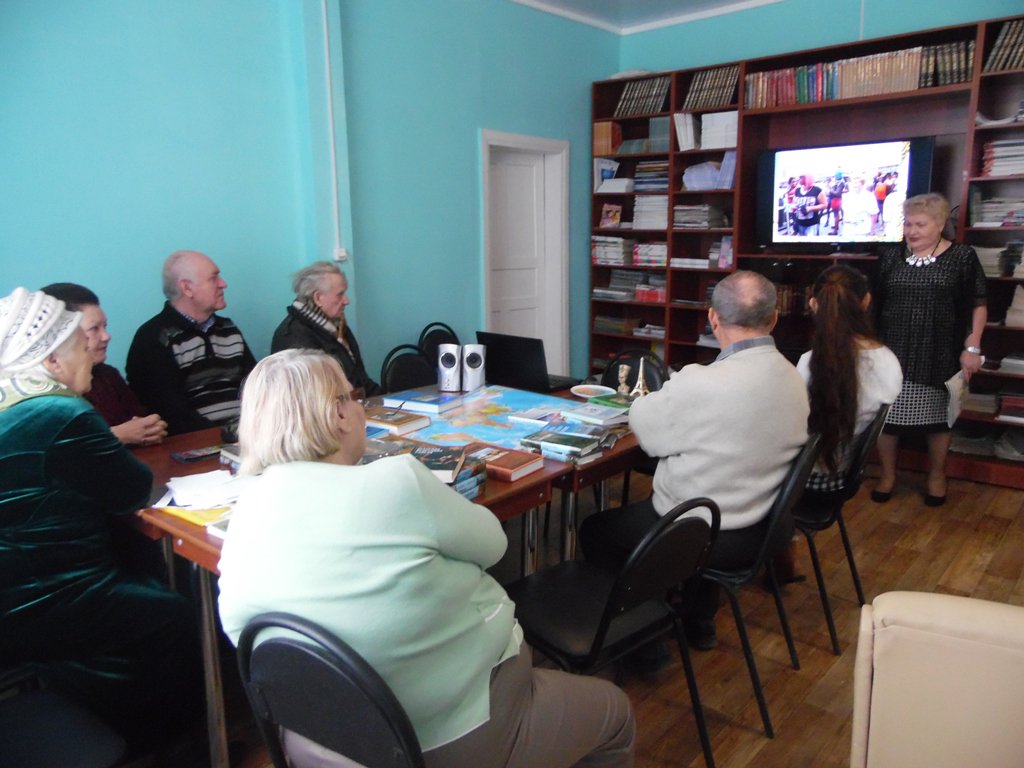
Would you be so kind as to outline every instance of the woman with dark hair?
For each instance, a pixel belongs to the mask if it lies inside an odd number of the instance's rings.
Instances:
[[[849,462],[849,451],[859,433],[868,426],[882,404],[892,403],[901,390],[902,370],[897,357],[876,338],[868,309],[871,299],[868,281],[862,273],[845,265],[837,265],[824,270],[815,282],[809,304],[815,319],[811,349],[800,358],[797,369],[808,385],[810,408],[808,431],[822,434],[821,457],[808,482],[807,492],[817,496],[834,494],[842,490],[844,474]]]
[[[116,368],[106,363],[107,349],[111,338],[107,330],[107,318],[95,293],[86,287],[75,283],[53,283],[42,288],[42,292],[63,302],[68,310],[82,313],[81,323],[93,361],[91,389],[83,395],[109,425],[114,435],[125,445],[149,445],[160,443],[167,433],[167,423],[157,414],[149,414]]]

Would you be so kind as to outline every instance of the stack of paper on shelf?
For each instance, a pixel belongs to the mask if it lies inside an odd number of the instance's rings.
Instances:
[[[724,213],[719,207],[708,204],[700,204],[696,205],[675,205],[674,210],[674,216],[673,227],[678,228],[700,229],[719,228],[727,226]]]
[[[635,184],[633,178],[623,177],[614,177],[603,180],[597,190],[600,193],[628,193],[633,192],[635,188]]]
[[[634,209],[633,229],[644,229],[663,230],[667,228],[668,218],[668,195],[649,195],[636,198]]]
[[[706,113],[701,116],[701,149],[726,148],[737,146],[738,126],[738,111],[732,110],[727,112]]]
[[[616,236],[594,235],[591,238],[591,262],[596,265],[622,266],[631,264],[635,252],[636,240]]]
[[[633,247],[632,261],[634,265],[653,266],[667,266],[667,243],[649,243],[636,243]]]
[[[720,163],[712,161],[707,161],[685,168],[682,176],[683,188],[689,191],[694,191],[718,189],[719,178],[721,167]]]

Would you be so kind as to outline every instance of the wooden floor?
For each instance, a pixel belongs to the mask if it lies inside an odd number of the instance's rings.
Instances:
[[[785,601],[802,664],[799,672],[791,668],[771,596],[759,586],[746,587],[740,598],[776,732],[775,739],[765,738],[728,605],[717,614],[719,647],[711,651],[692,653],[718,768],[848,766],[852,703],[852,679],[859,611],[839,537],[834,528],[817,536],[843,653],[833,656],[803,537],[798,542],[798,571],[808,575],[808,581],[786,587]],[[961,481],[950,481],[948,503],[942,508],[925,507],[921,497],[924,475],[903,473],[891,502],[879,505],[869,501],[870,479],[845,511],[867,599],[890,590],[910,590],[948,593],[1024,605],[1024,492]],[[626,676],[622,682],[633,703],[638,724],[637,768],[704,765],[679,659],[650,680]],[[233,706],[232,737],[244,740],[249,748],[237,768],[262,768],[271,766],[246,716],[245,706]],[[634,477],[630,494],[636,500],[649,492],[649,478]],[[544,554],[547,562],[557,562],[557,519]],[[498,577],[517,560],[514,545],[507,560],[498,566]],[[584,515],[595,507],[591,493],[580,496]],[[519,537],[514,525],[508,531],[512,542]],[[618,485],[611,488],[612,498],[618,499]]]

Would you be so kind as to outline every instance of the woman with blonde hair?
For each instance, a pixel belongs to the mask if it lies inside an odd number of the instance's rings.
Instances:
[[[429,766],[487,768],[503,766],[631,766],[635,726],[626,694],[608,682],[532,668],[529,649],[514,618],[514,605],[499,584],[484,570],[499,561],[508,544],[498,521],[489,511],[459,496],[410,455],[391,456],[360,466],[365,440],[365,415],[337,361],[323,352],[289,349],[260,361],[244,385],[239,432],[242,472],[260,476],[241,496],[234,512],[221,557],[219,607],[223,628],[235,643],[249,619],[265,611],[286,610],[320,624],[353,647],[384,678],[410,718]],[[285,747],[293,766],[349,765],[340,757],[294,734],[286,734]]]
[[[939,194],[931,193],[908,198],[903,204],[905,247],[889,249],[880,256],[874,295],[881,341],[897,355],[905,375],[902,390],[894,403],[878,443],[882,474],[871,496],[878,504],[890,500],[894,487],[899,437],[917,434],[926,438],[930,466],[924,498],[926,506],[940,506],[946,502],[947,481],[944,468],[952,436],[947,421],[948,395],[944,383],[961,369],[966,380],[981,367],[982,337],[987,319],[985,275],[974,249],[948,240],[943,233],[950,211],[949,203]]]

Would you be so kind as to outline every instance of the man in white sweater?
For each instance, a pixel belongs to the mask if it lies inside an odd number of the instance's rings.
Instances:
[[[751,562],[763,541],[769,510],[790,465],[807,438],[808,401],[805,384],[792,364],[779,353],[770,334],[777,320],[776,291],[771,282],[757,272],[737,271],[716,285],[708,317],[722,351],[711,365],[691,364],[674,373],[661,389],[635,401],[628,420],[644,452],[659,459],[651,498],[622,508],[601,511],[584,521],[579,537],[586,559],[617,570],[654,521],[685,500],[706,495],[717,502],[722,512],[721,532],[709,562],[716,567],[737,567]],[[714,617],[718,604],[718,586],[702,581],[687,623],[687,635],[694,648],[711,648],[716,643]]]

